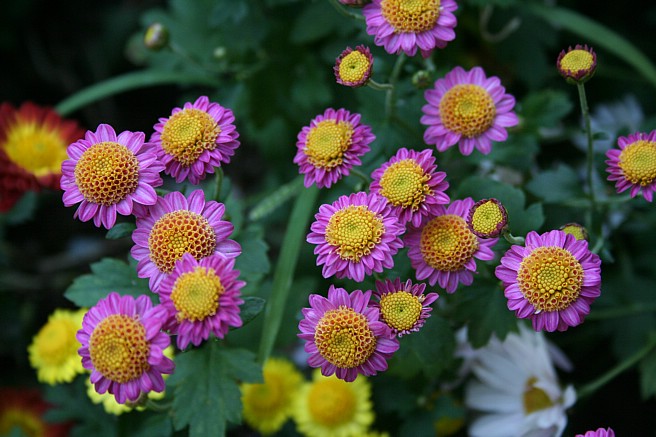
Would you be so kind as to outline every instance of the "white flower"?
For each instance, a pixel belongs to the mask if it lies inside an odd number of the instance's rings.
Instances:
[[[502,437],[556,437],[561,435],[567,423],[565,410],[574,404],[576,397],[573,387],[569,386],[563,390],[559,383],[544,335],[520,325],[519,335],[511,332],[503,342],[493,337],[488,345],[476,351],[476,355],[472,363],[472,371],[476,378],[472,379],[466,389],[465,404],[470,408],[479,412],[469,427],[469,436]]]

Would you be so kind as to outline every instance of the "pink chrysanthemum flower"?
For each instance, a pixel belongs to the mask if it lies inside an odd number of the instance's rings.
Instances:
[[[448,42],[455,39],[455,33],[454,29],[457,24],[457,19],[453,13],[458,7],[454,0],[416,0],[412,1],[398,0],[374,0],[362,10],[367,24],[366,33],[373,35],[375,44],[383,47],[389,54],[399,54],[403,52],[410,56],[414,56],[419,48],[423,57],[428,57],[434,48],[444,48]]]
[[[359,87],[367,84],[372,73],[373,63],[373,58],[368,47],[362,45],[358,45],[355,50],[348,46],[336,60],[335,66],[333,68],[337,83],[345,86],[354,87]]]
[[[163,392],[165,385],[162,374],[172,374],[174,367],[174,362],[162,353],[170,345],[170,337],[160,330],[167,317],[167,312],[161,305],[153,306],[149,297],[144,295],[135,299],[132,295],[121,296],[113,291],[88,311],[84,317],[81,330],[75,336],[82,346],[79,350],[83,366],[91,372],[90,380],[99,394],[108,392],[114,395],[118,403],[134,402],[143,394],[151,391]]]
[[[237,242],[228,239],[234,228],[232,223],[222,220],[226,207],[221,203],[214,201],[205,201],[203,190],[194,190],[187,199],[180,192],[172,192],[157,199],[157,203],[151,207],[143,217],[137,217],[135,231],[131,234],[135,244],[131,250],[131,254],[138,262],[137,268],[138,276],[142,278],[149,278],[150,289],[157,293],[162,280],[173,271],[175,264],[185,253],[189,253],[198,260],[216,253],[227,258],[234,258],[241,253],[241,247]]]
[[[334,275],[338,278],[346,277],[359,282],[364,281],[364,276],[393,267],[393,257],[403,245],[400,237],[404,229],[383,198],[377,195],[358,192],[348,196],[344,195],[331,204],[321,205],[307,237],[307,242],[317,245],[313,251],[317,256],[317,265],[323,265],[322,273],[325,279]]]
[[[656,129],[650,133],[635,133],[618,139],[619,149],[612,149],[605,152],[609,160],[605,161],[608,166],[606,171],[610,174],[607,179],[615,182],[616,190],[620,193],[630,188],[630,195],[635,198],[640,192],[647,201],[652,202],[654,193],[656,189]]]
[[[570,46],[567,51],[562,50],[559,55],[556,63],[558,71],[566,80],[569,84],[584,83],[594,75],[597,64],[597,59],[596,54],[592,48],[585,45],[578,44],[573,48]]]
[[[299,172],[304,175],[304,186],[309,187],[315,182],[319,188],[328,188],[343,177],[349,175],[351,167],[361,165],[360,157],[370,150],[369,144],[375,139],[370,127],[360,123],[361,115],[356,113],[352,114],[343,108],[336,111],[331,108],[327,108],[323,115],[319,115],[312,120],[309,126],[304,126],[298,135],[297,152],[293,161],[300,166]]]
[[[114,129],[106,124],[100,124],[95,132],[87,131],[84,138],[72,143],[68,148],[67,153],[70,158],[62,163],[61,187],[64,191],[63,202],[66,207],[81,203],[73,216],[84,222],[93,218],[94,224],[109,229],[115,225],[117,213],[129,216],[133,211],[135,204],[152,205],[158,200],[154,188],[163,184],[159,174],[164,168],[157,160],[156,154],[149,148],[144,146],[144,133],[125,131],[117,135]]]
[[[495,271],[497,278],[502,281],[510,310],[514,310],[518,318],[531,318],[535,331],[564,331],[583,322],[583,317],[590,312],[590,304],[600,295],[601,281],[600,257],[589,251],[587,240],[578,240],[574,236],[559,230],[553,230],[540,235],[533,231],[527,235],[524,247],[513,245],[504,255]]]
[[[416,271],[417,280],[427,280],[431,286],[437,283],[449,293],[455,292],[458,284],[471,285],[473,281],[473,274],[476,270],[476,264],[475,259],[484,260],[490,260],[494,258],[492,247],[498,242],[498,238],[482,239],[474,234],[469,228],[466,221],[467,214],[474,202],[470,197],[462,200],[456,200],[447,207],[440,205],[433,217],[425,217],[420,227],[411,226],[407,232],[404,241],[412,266]]]
[[[370,192],[382,195],[392,207],[394,213],[399,217],[399,221],[404,224],[410,222],[415,226],[419,227],[424,216],[433,215],[437,206],[449,203],[450,197],[444,192],[450,185],[445,181],[446,173],[435,171],[437,167],[432,151],[428,149],[419,152],[402,148],[390,160],[384,163],[370,175],[373,180],[370,186]]]
[[[372,294],[378,299],[370,305],[380,310],[380,320],[387,324],[391,329],[391,337],[401,337],[412,332],[417,332],[422,327],[432,311],[431,304],[439,297],[437,293],[424,294],[426,283],[413,284],[409,278],[404,284],[398,278],[393,281],[387,279],[383,281],[376,281],[376,289]]]
[[[600,428],[595,431],[588,431],[584,434],[578,434],[574,437],[615,437],[615,433],[613,429],[609,428],[606,429]]]
[[[387,361],[399,347],[398,339],[390,336],[390,328],[379,320],[379,309],[368,306],[372,292],[356,290],[349,294],[344,288],[329,287],[327,298],[317,294],[310,294],[309,299],[310,308],[302,309],[303,318],[299,324],[300,333],[298,337],[306,341],[304,349],[309,354],[308,363],[311,367],[321,367],[321,372],[325,377],[334,374],[339,378],[349,382],[354,381],[358,374],[370,376],[387,369]]]
[[[175,107],[168,118],[160,118],[158,123],[154,127],[155,131],[149,140],[155,147],[159,159],[166,167],[164,172],[175,178],[176,182],[181,182],[186,179],[193,184],[197,184],[223,163],[229,163],[231,158],[240,144],[237,139],[239,135],[233,123],[235,119],[231,110],[209,100],[207,96],[201,96],[194,103],[188,102],[184,104],[183,108]]]
[[[237,279],[240,272],[234,269],[234,259],[229,259],[219,255],[211,255],[198,261],[188,252],[175,265],[174,271],[162,281],[159,291],[160,300],[169,313],[169,322],[166,327],[172,334],[177,334],[177,347],[184,350],[190,343],[197,347],[212,334],[221,340],[231,327],[242,327],[239,307],[243,302],[240,291],[245,283]]]
[[[515,100],[513,96],[506,93],[498,77],[487,78],[482,68],[474,67],[469,72],[458,66],[445,75],[445,77],[436,81],[433,89],[426,90],[424,95],[427,103],[422,109],[424,114],[421,118],[421,123],[429,126],[424,133],[424,142],[437,146],[437,150],[443,152],[458,142],[460,152],[466,156],[471,154],[475,147],[485,155],[491,152],[491,141],[505,141],[508,135],[506,128],[518,125],[518,118],[513,111]]]

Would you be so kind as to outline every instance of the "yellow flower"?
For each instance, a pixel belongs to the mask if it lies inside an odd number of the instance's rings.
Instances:
[[[76,333],[82,326],[82,320],[87,310],[83,309],[75,311],[58,309],[50,315],[47,322],[34,337],[32,342],[27,349],[31,366],[37,370],[38,381],[53,385],[64,382],[71,382],[77,374],[85,372],[78,351],[81,346],[76,337]]]
[[[273,433],[281,429],[292,413],[293,401],[302,382],[302,376],[293,364],[284,359],[272,358],[265,363],[263,370],[264,382],[259,384],[242,384],[241,387],[244,419],[250,427],[265,435]]]
[[[313,372],[313,380],[302,387],[296,401],[293,416],[296,422],[298,431],[302,434],[309,437],[338,437],[361,436],[365,435],[374,420],[373,406],[371,400],[371,386],[367,379],[361,375],[350,383],[340,379],[333,375],[325,378],[318,369]]]

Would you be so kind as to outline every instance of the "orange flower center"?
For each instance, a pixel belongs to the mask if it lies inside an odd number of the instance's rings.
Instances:
[[[343,259],[359,262],[362,257],[370,254],[371,252],[381,241],[382,236],[385,230],[382,220],[378,215],[363,205],[356,206],[350,205],[334,213],[331,217],[326,228],[326,239],[327,243],[334,247],[338,255]]]
[[[144,325],[139,321],[137,316],[132,317],[120,314],[114,314],[107,317],[98,324],[92,333],[89,343],[90,358],[95,369],[108,379],[115,382],[126,383],[139,377],[150,368],[148,361],[150,346],[146,339],[146,333]]]
[[[546,246],[536,248],[526,257],[522,260],[518,273],[517,279],[520,290],[526,299],[534,306],[537,311],[555,311],[567,309],[578,297],[582,288],[584,272],[580,263],[568,250],[558,247]]]
[[[420,250],[425,262],[434,269],[444,271],[458,271],[463,269],[465,264],[471,259],[479,247],[478,238],[471,231],[462,217],[452,214],[435,217],[425,225],[422,231],[420,241]]]
[[[357,50],[354,50],[343,58],[339,66],[339,75],[342,81],[349,83],[358,83],[364,80],[371,67],[371,63],[366,55]]]
[[[434,28],[439,17],[440,11],[440,0],[383,0],[381,3],[381,11],[384,18],[394,29],[395,33],[402,33],[406,32],[413,33],[418,33],[430,30]]]
[[[354,368],[363,364],[371,357],[375,350],[376,340],[365,316],[348,307],[341,306],[337,309],[327,311],[318,322],[314,336],[314,341],[321,356],[332,364],[340,368]]]
[[[212,254],[216,247],[216,233],[205,217],[187,210],[178,210],[165,214],[156,221],[150,232],[148,241],[151,260],[161,272],[170,273],[179,259],[186,253],[192,254],[195,259],[199,260]]]
[[[328,428],[335,428],[342,424],[352,423],[355,411],[357,399],[347,382],[334,378],[327,378],[313,382],[308,395],[308,405],[310,414],[314,422]]]
[[[351,123],[345,122],[337,122],[333,120],[323,120],[315,126],[311,128],[307,136],[304,152],[308,161],[315,167],[329,170],[342,164],[344,155],[351,143],[353,132],[353,127]]]
[[[80,192],[88,202],[107,206],[117,204],[138,188],[139,170],[138,160],[133,152],[123,145],[115,142],[101,142],[93,145],[84,152],[76,164],[74,172],[76,184]]]
[[[58,129],[43,125],[19,120],[8,129],[3,147],[10,160],[22,168],[38,177],[50,174],[61,174],[61,163],[67,159],[67,143]]]
[[[206,112],[195,108],[185,109],[174,114],[166,121],[162,130],[161,137],[162,148],[168,154],[173,156],[182,166],[187,167],[196,162],[202,153],[206,150],[212,151],[216,148],[216,141],[221,131],[220,127],[214,118]]]
[[[383,174],[380,180],[381,189],[380,193],[394,206],[400,206],[403,208],[410,208],[414,211],[418,210],[420,205],[425,201],[427,195],[431,195],[432,191],[427,182],[431,180],[431,175],[426,173],[416,161],[412,159],[404,159],[393,164],[388,167]]]
[[[581,71],[586,71],[591,69],[594,63],[594,57],[589,51],[581,49],[577,49],[567,52],[560,62],[560,69],[571,74],[575,74]]]
[[[380,303],[381,317],[386,324],[399,331],[404,331],[413,328],[420,318],[423,306],[422,304],[423,296],[421,298],[406,291],[397,291],[392,293],[388,293],[381,296]]]
[[[643,140],[639,140],[624,148],[620,153],[618,166],[622,169],[625,178],[634,185],[638,185],[645,186],[651,184],[656,178],[656,142]]]
[[[487,131],[493,124],[496,114],[496,108],[493,100],[489,93],[483,87],[472,84],[460,84],[454,86],[445,93],[440,102],[439,109],[442,122],[447,129],[453,132],[458,133],[467,138],[478,136]]]
[[[197,267],[192,271],[181,274],[175,282],[171,295],[171,298],[177,311],[177,316],[178,321],[187,320],[192,322],[197,321],[201,321],[215,314],[219,306],[219,298],[225,291],[220,279],[212,268],[207,269],[202,267]]]

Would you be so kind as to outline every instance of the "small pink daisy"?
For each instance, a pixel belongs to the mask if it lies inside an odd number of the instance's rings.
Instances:
[[[310,308],[302,309],[303,318],[299,324],[299,337],[306,342],[304,348],[309,355],[307,364],[313,367],[321,367],[321,372],[325,377],[334,374],[339,378],[349,382],[354,381],[359,373],[369,377],[387,369],[387,361],[399,347],[398,339],[390,335],[390,328],[379,320],[379,309],[368,306],[372,292],[356,290],[349,294],[345,289],[330,285],[327,298],[317,294],[310,294],[309,299]]]
[[[175,266],[174,270],[161,283],[159,290],[160,300],[169,313],[169,322],[166,327],[172,334],[177,334],[177,347],[184,350],[190,343],[197,347],[212,334],[221,340],[231,327],[242,327],[239,305],[244,302],[240,297],[240,290],[246,283],[237,279],[240,272],[234,269],[234,259],[228,259],[218,255],[211,255],[198,261],[189,253],[185,253]]]
[[[94,224],[98,227],[112,228],[116,221],[117,213],[126,216],[132,214],[135,204],[152,205],[158,200],[154,188],[163,184],[159,174],[164,168],[157,160],[156,154],[148,147],[144,147],[144,133],[125,131],[117,135],[114,129],[106,124],[100,124],[95,132],[87,131],[84,138],[69,145],[67,151],[69,158],[62,163],[61,187],[64,191],[63,202],[66,207],[81,203],[73,216],[85,222],[93,218]]]
[[[403,232],[404,228],[393,213],[384,198],[375,194],[360,192],[347,196],[343,195],[331,204],[323,204],[315,216],[316,221],[311,225],[311,231],[307,237],[307,242],[317,245],[313,251],[317,256],[317,265],[323,265],[322,273],[325,279],[334,275],[338,278],[349,278],[359,282],[364,281],[364,276],[393,267],[393,257],[403,245],[400,236]]]
[[[605,161],[608,166],[606,171],[611,175],[606,179],[617,182],[615,184],[618,194],[630,188],[630,194],[632,198],[641,193],[648,202],[652,202],[654,193],[656,189],[656,129],[650,133],[635,133],[618,139],[619,149],[612,149],[605,152],[609,160]]]
[[[331,108],[327,108],[323,115],[319,115],[312,120],[309,126],[304,126],[298,135],[297,152],[293,161],[299,165],[299,173],[304,174],[304,186],[309,187],[315,182],[319,188],[328,188],[343,177],[349,175],[351,167],[361,165],[360,157],[370,150],[369,144],[375,139],[370,127],[360,123],[361,115],[356,113],[352,114],[343,108],[336,111]]]
[[[422,109],[424,113],[420,120],[422,124],[429,126],[424,133],[424,142],[435,145],[438,151],[443,152],[458,142],[460,152],[465,156],[470,155],[475,147],[485,155],[491,152],[491,141],[505,141],[508,135],[506,128],[518,125],[518,118],[513,111],[515,100],[513,96],[506,93],[498,77],[487,78],[482,68],[474,67],[469,72],[458,66],[445,75],[445,77],[436,81],[433,89],[426,90],[424,95],[427,103]]]
[[[499,238],[483,239],[477,236],[469,229],[466,220],[469,210],[474,203],[470,197],[462,200],[456,200],[447,207],[439,205],[434,215],[424,217],[420,227],[411,226],[407,232],[404,241],[412,266],[416,271],[417,280],[427,280],[431,286],[437,283],[449,293],[454,293],[460,283],[467,285],[471,285],[473,281],[473,274],[476,270],[476,259],[489,261],[495,257],[492,248]]]
[[[453,13],[458,7],[454,0],[418,0],[410,2],[403,0],[375,0],[363,8],[363,14],[367,24],[366,32],[374,37],[374,43],[379,46],[383,46],[386,51],[391,54],[398,54],[402,52],[413,57],[419,48],[423,57],[428,57],[435,48],[444,48],[448,42],[455,39],[455,33],[454,29],[457,24],[457,19]]]
[[[368,47],[359,44],[354,51],[351,47],[347,47],[336,60],[333,70],[338,84],[351,87],[360,87],[366,85],[369,80],[372,73],[373,65],[373,58]]]
[[[161,305],[153,306],[149,297],[144,295],[135,299],[132,295],[121,296],[113,291],[107,297],[102,299],[84,315],[82,326],[76,337],[82,346],[79,350],[84,368],[91,371],[90,380],[99,394],[108,392],[114,395],[118,403],[133,402],[137,401],[142,393],[147,393],[151,391],[163,392],[165,385],[162,374],[172,374],[174,367],[174,362],[162,353],[170,345],[170,337],[162,331],[162,326],[167,317],[167,312]]]
[[[518,318],[531,318],[534,330],[562,331],[582,323],[584,318],[590,311],[590,304],[600,295],[601,281],[600,257],[589,251],[587,240],[578,240],[574,236],[559,230],[553,230],[540,235],[533,231],[527,235],[524,247],[513,245],[504,255],[495,271],[497,278],[502,281],[510,310],[514,310]]]
[[[391,337],[400,336],[419,331],[432,311],[431,304],[439,297],[437,293],[424,294],[426,283],[414,284],[409,279],[402,284],[399,277],[393,281],[387,279],[383,281],[376,281],[376,289],[372,295],[378,299],[370,305],[380,310],[380,320],[387,324],[391,329]]]
[[[197,184],[209,174],[214,173],[216,167],[220,167],[222,163],[229,163],[231,158],[240,144],[237,139],[239,135],[233,123],[235,119],[231,110],[209,100],[207,96],[201,96],[194,103],[188,102],[184,104],[183,108],[175,107],[168,118],[160,118],[158,123],[154,127],[154,132],[150,140],[157,152],[158,158],[166,167],[164,172],[175,178],[176,182],[181,182],[186,179],[193,184]]]
[[[445,180],[446,172],[436,172],[435,159],[430,148],[419,152],[402,148],[390,160],[384,163],[370,175],[373,180],[370,186],[370,192],[379,194],[387,200],[401,223],[411,222],[416,227],[420,226],[423,216],[433,215],[437,205],[449,204],[450,198],[444,191],[450,186]]]
[[[574,437],[615,437],[615,433],[613,429],[609,428],[606,429],[600,428],[595,431],[588,431],[584,434],[578,434]]]
[[[139,278],[149,278],[150,289],[157,294],[161,281],[173,271],[176,262],[182,258],[185,253],[189,253],[198,260],[216,253],[227,258],[234,258],[241,253],[241,247],[237,242],[228,239],[234,228],[232,223],[222,220],[226,207],[221,203],[214,201],[206,201],[203,190],[195,190],[187,198],[179,192],[172,192],[157,199],[157,203],[148,209],[147,214],[136,218],[136,230],[131,234],[135,244],[131,250],[132,256],[138,261],[137,270]]]

